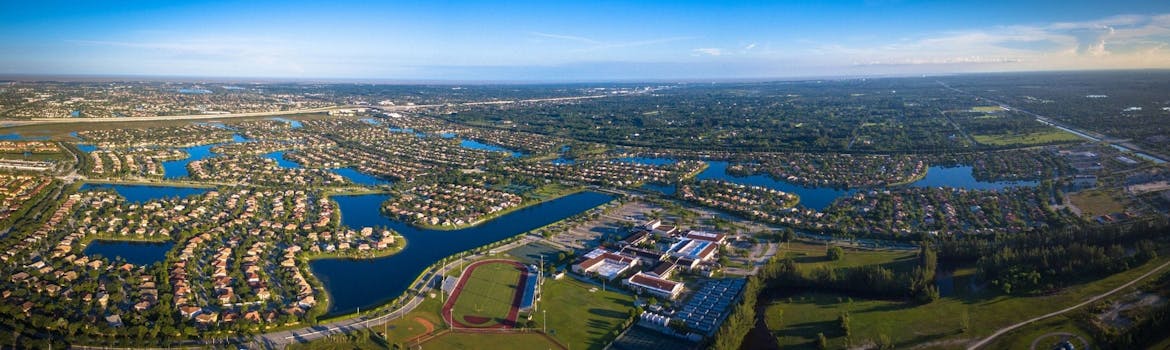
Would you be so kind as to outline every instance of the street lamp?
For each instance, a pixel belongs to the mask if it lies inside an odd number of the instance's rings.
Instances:
[[[547,310],[542,310],[542,315],[544,319],[544,320],[542,323],[542,330],[546,335],[547,333]]]

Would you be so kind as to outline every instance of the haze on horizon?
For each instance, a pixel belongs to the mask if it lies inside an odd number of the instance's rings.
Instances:
[[[862,1],[720,3],[700,1],[587,2],[577,3],[528,1],[499,4],[471,1],[427,2],[185,2],[6,2],[0,5],[0,75],[136,75],[329,79],[566,81],[685,79],[750,79],[819,76],[867,76],[1017,71],[1170,68],[1170,1],[926,1],[870,0]]]

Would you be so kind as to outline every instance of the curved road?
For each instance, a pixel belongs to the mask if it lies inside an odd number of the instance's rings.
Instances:
[[[1160,271],[1170,265],[1170,260],[1138,277],[1131,281],[1109,291],[1095,296],[1081,303],[1056,311],[1008,326],[997,331],[991,335],[976,343],[968,347],[967,350],[974,350],[986,345],[999,336],[1032,323],[1048,318],[1066,313],[1109,296],[1115,293],[1127,288]]]

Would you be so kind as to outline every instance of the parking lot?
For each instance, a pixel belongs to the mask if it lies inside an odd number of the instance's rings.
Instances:
[[[566,232],[548,239],[558,244],[578,250],[589,249],[598,246],[605,235],[612,235],[621,238],[627,233],[625,229],[629,226],[622,223],[638,224],[648,220],[647,214],[661,208],[652,204],[640,201],[632,201],[624,204],[608,214],[604,214],[595,219],[575,226]]]

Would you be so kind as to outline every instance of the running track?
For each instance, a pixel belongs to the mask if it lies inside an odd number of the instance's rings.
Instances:
[[[515,327],[520,305],[526,288],[529,272],[528,267],[517,261],[500,259],[491,259],[475,262],[468,266],[462,274],[450,297],[444,305],[441,311],[443,319],[454,328],[466,328],[489,329],[497,328],[502,329],[511,328]],[[456,320],[452,314],[452,309],[467,282],[475,269],[482,265],[490,263],[505,263],[513,265],[521,271],[517,287],[514,293],[511,307],[506,316],[505,321],[495,325],[487,327],[478,327],[465,324],[460,320]]]

